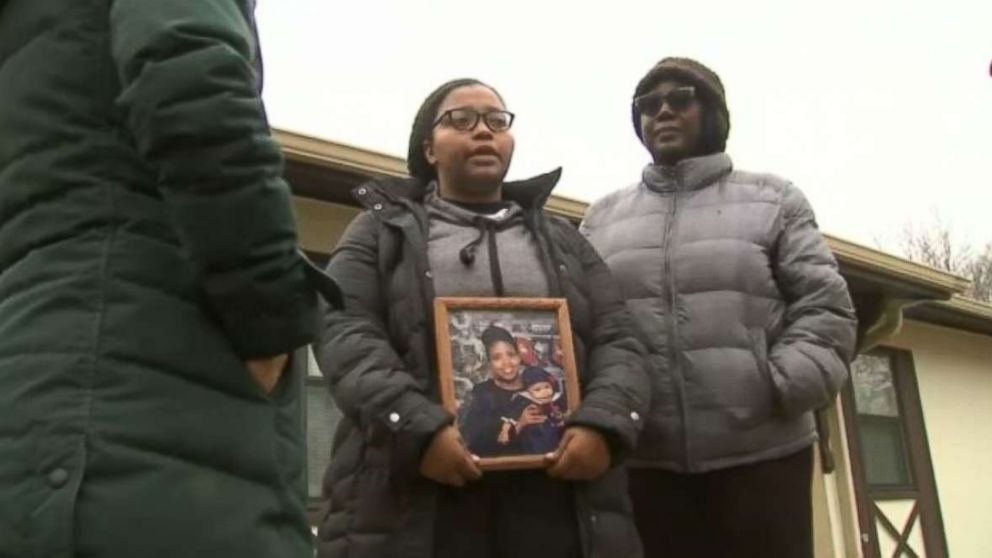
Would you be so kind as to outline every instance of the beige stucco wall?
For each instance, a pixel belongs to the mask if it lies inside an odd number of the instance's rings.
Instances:
[[[812,485],[814,548],[815,558],[862,558],[856,503],[850,467],[848,443],[842,407],[838,398],[826,414],[835,469],[831,474],[824,474],[821,465],[819,452],[817,452]]]
[[[329,253],[334,247],[346,227],[354,217],[359,213],[359,209],[344,205],[331,203],[295,196],[293,200],[293,206],[298,225],[301,245],[307,250],[323,253]]]
[[[992,557],[992,469],[989,465],[992,461],[992,337],[977,335],[916,322],[907,322],[900,333],[886,345],[912,350],[918,383],[950,556],[965,558]]]

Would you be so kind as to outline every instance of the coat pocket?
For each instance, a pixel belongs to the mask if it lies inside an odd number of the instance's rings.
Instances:
[[[774,387],[769,372],[766,338],[761,330],[748,330],[750,362],[745,358],[735,360],[738,367],[733,384],[725,387],[734,393],[726,398],[730,405],[726,410],[734,427],[746,431],[757,427],[770,420],[773,415]]]
[[[760,385],[756,386],[762,402],[761,416],[765,417],[773,415],[774,403],[776,396],[776,391],[770,368],[768,338],[764,330],[758,329],[749,329],[749,335],[751,340],[752,350],[756,364]]]
[[[767,337],[763,330],[753,329],[749,329],[749,335],[753,353],[758,370],[761,376],[770,386],[773,385],[769,370]]]
[[[267,392],[253,375],[248,367],[247,363],[241,362],[243,384],[247,384],[247,390],[259,398],[279,408],[284,408],[297,404],[308,372],[308,359],[307,348],[303,347],[288,354],[288,358],[284,368],[277,382],[271,392]]]

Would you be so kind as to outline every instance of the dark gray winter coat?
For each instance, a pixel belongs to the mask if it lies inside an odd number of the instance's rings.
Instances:
[[[780,457],[809,446],[816,437],[811,410],[828,405],[846,380],[855,340],[855,316],[848,290],[803,194],[792,184],[775,176],[733,171],[730,158],[723,153],[686,160],[673,167],[647,166],[640,183],[609,195],[591,207],[581,228],[612,270],[649,350],[654,391],[652,409],[632,464],[686,472],[700,472]]]
[[[418,475],[419,457],[433,434],[453,419],[438,403],[432,310],[433,289],[426,244],[427,221],[423,202],[424,188],[414,182],[393,179],[361,186],[355,193],[367,209],[349,227],[331,259],[328,270],[340,280],[347,310],[325,313],[323,336],[317,350],[318,360],[344,417],[335,437],[334,454],[323,484],[330,504],[319,528],[319,555],[323,557],[376,558],[430,558],[433,554],[435,496],[438,485]],[[584,399],[570,423],[592,427],[606,434],[614,450],[614,465],[634,446],[651,389],[643,370],[643,349],[632,335],[631,321],[608,270],[594,250],[567,221],[546,216],[541,210],[557,179],[556,173],[524,182],[504,185],[504,198],[522,205],[539,242],[552,296],[566,297],[571,314],[577,361]],[[597,481],[575,484],[577,517],[586,557],[618,558],[640,556],[640,544],[632,520],[624,469],[617,465]]]

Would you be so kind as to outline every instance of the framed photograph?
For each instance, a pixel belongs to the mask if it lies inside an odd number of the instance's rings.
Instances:
[[[440,297],[435,300],[435,321],[442,403],[456,418],[456,423],[471,452],[480,457],[482,470],[495,470],[541,468],[545,466],[544,455],[558,448],[569,413],[578,406],[580,395],[567,300],[555,298],[468,298]]]

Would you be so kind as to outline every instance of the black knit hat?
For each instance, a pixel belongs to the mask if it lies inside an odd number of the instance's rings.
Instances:
[[[498,342],[505,342],[515,347],[516,347],[516,343],[512,334],[507,330],[501,327],[493,325],[491,325],[485,329],[481,335],[481,339],[488,353],[491,346]]]
[[[437,116],[437,112],[449,94],[458,88],[472,86],[482,86],[491,90],[502,101],[501,95],[492,87],[476,79],[470,78],[461,78],[446,82],[433,91],[424,101],[417,112],[411,131],[408,147],[407,166],[411,176],[425,183],[437,178],[436,168],[427,160],[424,150],[424,142],[432,136],[433,124]]]
[[[554,391],[557,391],[557,381],[555,377],[548,372],[541,368],[530,367],[525,369],[521,375],[524,387],[528,388],[535,384],[544,382],[549,383]]]
[[[707,154],[724,151],[730,128],[730,118],[726,100],[724,87],[718,75],[706,66],[692,59],[677,57],[668,57],[657,63],[638,83],[635,89],[634,98],[646,93],[664,79],[671,79],[696,87],[704,107],[702,127],[702,154]],[[632,119],[635,131],[639,139],[643,141],[640,122],[642,116],[632,104]]]

